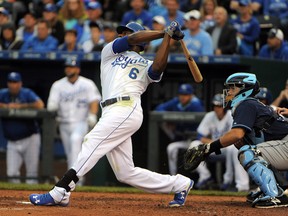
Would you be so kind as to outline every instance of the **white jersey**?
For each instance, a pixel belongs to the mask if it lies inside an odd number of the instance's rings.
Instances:
[[[197,132],[201,134],[206,137],[210,135],[212,140],[216,140],[230,130],[232,126],[233,120],[230,109],[228,110],[223,118],[224,119],[219,120],[215,112],[213,111],[207,113],[204,117],[197,129]]]
[[[152,80],[148,75],[148,70],[153,62],[145,59],[137,53],[133,51],[128,51],[117,54],[114,53],[112,49],[113,41],[104,47],[101,53],[101,74],[102,92],[103,100],[127,95],[141,98],[140,97],[150,83],[156,80]],[[160,79],[155,81],[160,81],[161,77]]]
[[[87,118],[89,110],[89,104],[94,101],[101,101],[101,96],[98,89],[93,81],[84,77],[80,76],[74,84],[69,81],[67,77],[65,77],[55,82],[54,83],[51,88],[48,100],[47,109],[50,110],[57,110],[58,120],[63,123],[70,123],[74,122],[85,121]]]

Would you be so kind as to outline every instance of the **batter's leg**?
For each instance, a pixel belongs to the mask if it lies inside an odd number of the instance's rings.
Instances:
[[[150,171],[146,169],[135,167],[132,156],[132,147],[131,138],[129,138],[120,145],[115,148],[110,152],[107,155],[108,160],[116,176],[119,181],[130,185],[145,191],[153,193],[168,193],[172,192],[177,193],[185,190],[190,183],[190,179],[182,175],[177,174],[177,176],[165,175]]]

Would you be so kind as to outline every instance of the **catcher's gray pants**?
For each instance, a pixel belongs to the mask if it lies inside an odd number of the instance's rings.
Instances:
[[[262,157],[269,163],[278,170],[283,171],[288,170],[288,135],[281,140],[276,140],[265,142],[258,144],[257,145],[257,149],[260,150]]]

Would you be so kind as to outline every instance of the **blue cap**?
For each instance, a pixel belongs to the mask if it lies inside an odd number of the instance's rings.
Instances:
[[[67,58],[64,64],[66,67],[80,67],[80,62],[78,58],[76,57],[78,56],[71,56],[67,57]]]
[[[10,81],[14,82],[18,82],[22,81],[21,74],[17,72],[12,72],[8,74],[7,80]]]
[[[192,86],[193,85],[187,84],[183,84],[181,85],[180,85],[178,90],[178,94],[185,94],[183,95],[193,94],[194,90]]]
[[[57,12],[58,10],[57,6],[54,4],[46,4],[44,8],[44,11],[51,12]]]
[[[98,2],[89,2],[87,5],[87,10],[101,9],[102,7],[102,5]]]
[[[0,13],[6,16],[9,16],[9,11],[4,8],[5,7],[0,7]]]
[[[251,1],[249,0],[239,0],[239,5],[242,6],[246,6],[250,5]]]

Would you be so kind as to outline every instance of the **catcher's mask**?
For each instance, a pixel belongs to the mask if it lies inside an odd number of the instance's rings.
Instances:
[[[224,107],[227,108],[232,108],[240,102],[247,98],[248,97],[252,97],[256,95],[259,91],[259,82],[258,82],[255,74],[240,72],[241,73],[236,73],[229,76],[224,83],[225,87],[223,91],[224,99],[225,97],[224,103]],[[234,87],[240,88],[240,91],[235,95],[231,95],[228,93],[231,88],[236,88]]]

